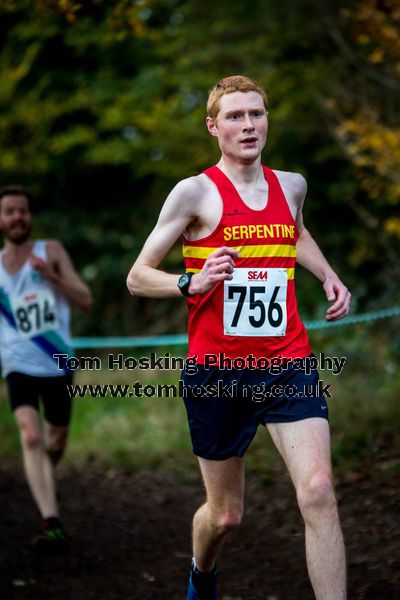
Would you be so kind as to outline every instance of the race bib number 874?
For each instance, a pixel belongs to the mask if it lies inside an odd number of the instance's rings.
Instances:
[[[232,281],[224,281],[224,334],[235,336],[265,336],[272,337],[285,335],[287,323],[287,310],[286,306],[287,288],[287,271],[283,268],[263,268],[251,269],[239,268],[234,271]]]
[[[57,329],[59,325],[57,319],[56,306],[54,294],[50,291],[40,290],[41,291],[28,292],[12,299],[12,304],[13,312],[16,324],[20,337],[25,338],[31,338],[46,331]]]

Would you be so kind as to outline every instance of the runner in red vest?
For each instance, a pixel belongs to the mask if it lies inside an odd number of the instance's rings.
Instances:
[[[183,295],[187,298],[189,313],[189,356],[182,378],[184,396],[194,452],[198,458],[207,494],[206,501],[195,514],[193,524],[193,557],[186,600],[217,600],[217,556],[227,534],[240,523],[243,512],[244,482],[244,455],[260,424],[266,427],[286,464],[295,488],[300,509],[305,523],[307,564],[316,599],[337,600],[346,598],[345,553],[332,480],[328,410],[305,328],[298,315],[295,291],[295,267],[298,262],[321,280],[329,305],[325,319],[335,321],[349,312],[350,294],[328,263],[303,223],[302,208],[306,193],[306,182],[300,174],[273,170],[261,165],[261,152],[266,142],[268,127],[267,99],[265,93],[254,81],[242,76],[231,76],[219,81],[209,94],[206,123],[209,133],[217,138],[221,152],[220,162],[199,175],[179,182],[165,202],[156,225],[128,276],[128,288],[132,294],[158,298]],[[181,235],[186,272],[182,275],[165,273],[157,267]]]

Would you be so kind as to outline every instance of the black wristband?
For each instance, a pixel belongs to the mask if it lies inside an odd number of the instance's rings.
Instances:
[[[177,286],[182,294],[186,297],[190,297],[191,295],[189,292],[189,288],[191,280],[191,279],[194,274],[193,272],[188,272],[183,274],[179,277]]]

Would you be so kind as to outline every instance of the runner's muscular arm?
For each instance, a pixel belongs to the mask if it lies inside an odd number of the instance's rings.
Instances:
[[[159,298],[181,295],[177,285],[178,275],[167,273],[157,268],[175,242],[182,234],[194,218],[190,196],[185,197],[184,190],[187,186],[186,180],[177,184],[167,198],[162,208],[156,225],[147,239],[141,252],[130,270],[127,279],[127,286],[131,294],[148,297]]]
[[[87,312],[91,309],[92,303],[92,298],[90,290],[77,273],[67,252],[61,243],[57,240],[47,240],[46,247],[48,261],[43,260],[42,258],[32,255],[30,259],[32,266],[37,270],[72,304]]]
[[[307,185],[305,179],[297,174],[298,180],[296,195],[297,206],[296,223],[300,235],[297,244],[297,262],[311,272],[323,283],[323,287],[328,301],[334,303],[326,310],[326,320],[333,321],[340,319],[347,315],[349,311],[350,305],[351,294],[330,265],[321,251],[319,247],[309,232],[305,227],[303,222],[302,209],[307,190]]]
[[[161,211],[156,225],[146,241],[142,250],[127,276],[127,286],[131,294],[155,298],[162,298],[182,295],[177,286],[179,275],[167,273],[157,268],[172,246],[199,216],[199,208],[203,191],[201,182],[195,177],[184,180],[177,184],[167,198]],[[234,249],[224,247],[219,249],[209,256],[201,272],[193,276],[190,285],[189,291],[191,295],[204,292],[213,287],[217,281],[232,278],[231,272],[234,266],[233,257],[239,255]]]

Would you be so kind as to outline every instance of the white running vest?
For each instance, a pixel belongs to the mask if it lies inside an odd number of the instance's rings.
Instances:
[[[12,371],[34,376],[60,376],[67,373],[52,354],[65,354],[72,356],[70,328],[70,309],[67,301],[40,273],[31,266],[29,258],[17,273],[10,274],[3,267],[3,249],[0,253],[0,359],[3,378]],[[36,240],[31,253],[47,261],[46,244],[45,240]]]

